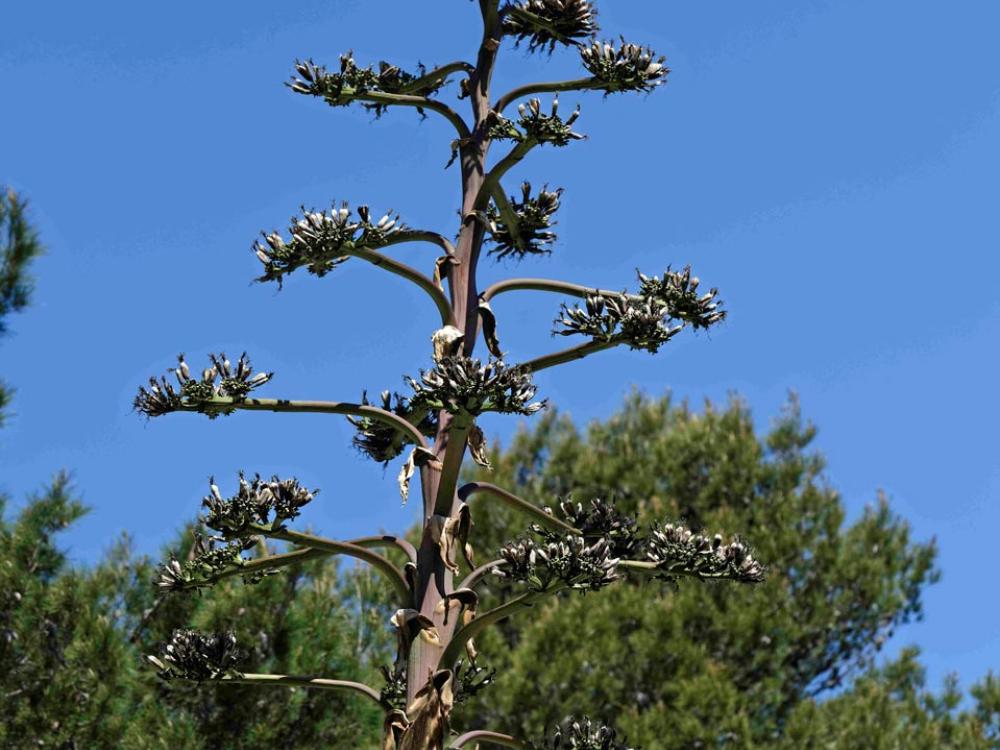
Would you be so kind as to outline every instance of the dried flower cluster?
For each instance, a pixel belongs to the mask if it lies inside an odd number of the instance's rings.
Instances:
[[[493,683],[496,676],[496,669],[477,666],[475,662],[470,662],[466,667],[464,659],[459,659],[456,663],[454,669],[454,700],[456,704],[460,704],[470,699]]]
[[[681,272],[672,271],[668,266],[662,278],[638,273],[640,284],[639,294],[644,297],[661,301],[668,307],[671,317],[690,325],[696,329],[708,327],[724,319],[726,312],[720,309],[721,301],[717,299],[718,291],[715,287],[702,294],[698,294],[699,278],[691,276],[691,266],[686,266]]]
[[[738,540],[725,544],[721,533],[710,537],[694,533],[681,525],[667,524],[654,526],[646,546],[646,556],[649,561],[656,563],[663,576],[670,580],[679,575],[691,576],[704,579],[723,579],[746,583],[758,583],[764,580],[765,569],[744,543]]]
[[[531,185],[526,180],[522,185],[522,197],[520,201],[511,195],[510,204],[517,220],[516,227],[509,226],[496,206],[491,203],[487,215],[487,226],[495,246],[489,252],[501,259],[512,254],[521,258],[530,254],[546,254],[551,252],[549,246],[556,240],[556,235],[550,228],[557,223],[552,219],[559,207],[562,188],[551,191],[547,190],[547,185],[543,186],[536,197],[531,197]]]
[[[352,443],[360,451],[376,461],[386,463],[399,456],[412,441],[408,435],[381,421],[365,417],[347,417],[357,430]],[[386,390],[381,392],[378,406],[399,416],[413,424],[425,435],[432,436],[436,434],[438,425],[437,412],[429,409],[421,409],[414,407],[406,397]],[[370,403],[365,392],[361,403],[366,405]]]
[[[157,668],[159,676],[164,679],[178,679],[200,681],[228,678],[237,678],[243,675],[235,668],[246,656],[238,647],[235,635],[231,632],[206,634],[187,629],[179,629],[174,631],[169,642],[160,647],[160,656],[147,655],[146,659]]]
[[[160,567],[156,585],[168,591],[181,591],[212,585],[222,575],[238,571],[247,563],[241,554],[255,546],[257,540],[251,537],[234,539],[224,544],[216,545],[218,540],[197,535],[190,559],[182,563],[174,557]],[[259,576],[249,576],[244,579],[250,583],[259,580]]]
[[[443,409],[453,414],[466,413],[475,416],[487,411],[531,415],[544,407],[544,402],[531,402],[537,392],[529,373],[519,367],[509,367],[499,360],[493,360],[484,365],[479,360],[461,356],[449,356],[441,359],[432,370],[420,372],[420,381],[407,377],[407,381],[415,392],[410,405],[416,409]]]
[[[557,536],[553,534],[545,541],[539,542],[529,538],[509,542],[500,549],[498,557],[504,560],[504,564],[495,568],[493,573],[502,578],[525,583],[534,591],[547,591],[554,585],[560,585],[579,590],[597,590],[618,580],[617,567],[619,559],[612,555],[611,545],[603,538],[593,541],[574,535]]]
[[[515,37],[515,46],[526,40],[530,51],[548,48],[549,54],[553,51],[557,43],[567,45],[576,43],[595,34],[599,29],[596,20],[596,11],[590,0],[524,0],[515,4],[509,4],[503,10],[503,29],[506,34]]]
[[[243,539],[254,534],[253,526],[264,526],[273,530],[281,527],[284,522],[298,516],[302,507],[311,502],[318,490],[308,490],[293,478],[280,480],[276,475],[265,481],[258,474],[249,482],[241,472],[239,479],[239,489],[236,495],[227,499],[223,498],[214,480],[210,480],[210,494],[203,498],[202,507],[207,511],[202,520],[207,527],[218,532],[223,540]]]
[[[670,311],[666,304],[654,299],[630,297],[624,292],[620,295],[591,294],[585,298],[585,307],[561,305],[560,317],[556,319],[555,324],[563,327],[553,330],[558,335],[585,335],[601,342],[625,342],[633,349],[656,353],[661,346],[682,330],[683,326],[670,326]]]
[[[211,417],[232,412],[233,408],[225,406],[213,406],[212,401],[217,398],[226,398],[238,401],[244,399],[250,391],[266,383],[273,377],[273,373],[260,372],[255,374],[245,351],[234,367],[224,353],[210,355],[211,366],[203,371],[200,380],[191,377],[190,369],[182,354],[178,356],[178,367],[172,371],[178,383],[176,390],[166,377],[150,378],[148,387],[140,387],[134,402],[134,409],[149,417],[154,417],[182,409],[194,409],[206,412]]]
[[[582,721],[571,721],[554,732],[552,736],[539,746],[535,746],[535,750],[635,750],[622,742],[618,742],[616,730],[603,724],[592,723],[590,719],[585,717]]]
[[[340,72],[331,73],[323,66],[317,65],[311,60],[297,61],[295,67],[298,76],[293,76],[287,85],[296,93],[321,97],[332,106],[346,106],[372,92],[429,96],[436,92],[445,82],[446,78],[424,81],[425,67],[420,65],[418,74],[410,73],[385,61],[380,61],[377,72],[372,66],[360,67],[353,57],[353,51],[340,55]],[[384,103],[365,103],[366,108],[375,112],[379,117],[387,107]]]
[[[619,558],[633,557],[641,548],[643,543],[638,534],[635,520],[622,514],[613,503],[596,498],[586,505],[567,500],[560,503],[558,507],[561,516],[570,524],[580,531],[584,538],[588,540],[603,538],[607,540],[610,546],[612,555]],[[547,538],[554,532],[534,524],[532,531]],[[552,513],[552,509],[545,507],[545,512]]]
[[[558,96],[553,101],[550,114],[542,113],[540,99],[534,98],[518,106],[519,117],[518,122],[524,134],[513,139],[518,140],[528,139],[541,143],[549,143],[560,148],[572,141],[584,139],[583,135],[573,131],[572,126],[579,117],[580,109],[576,108],[565,121],[558,116]]]
[[[617,49],[613,43],[594,40],[589,46],[581,46],[580,53],[583,66],[601,83],[601,87],[607,92],[641,91],[648,92],[666,82],[669,71],[662,56],[657,57],[653,50],[622,40]]]
[[[257,281],[277,281],[280,285],[285,275],[303,266],[310,273],[321,277],[349,258],[352,252],[365,249],[371,250],[383,246],[390,236],[405,229],[398,216],[388,212],[374,222],[366,205],[357,206],[357,219],[344,201],[339,208],[334,204],[329,212],[307,211],[303,206],[301,218],[291,217],[289,229],[290,239],[286,242],[278,231],[263,235],[263,241],[254,242],[253,249],[265,272]]]

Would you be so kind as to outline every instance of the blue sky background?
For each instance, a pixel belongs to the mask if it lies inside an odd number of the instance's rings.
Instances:
[[[1000,663],[1000,609],[996,597],[995,531],[1000,523],[998,336],[1000,329],[1000,95],[1000,4],[987,0],[950,3],[849,0],[726,2],[603,2],[602,30],[655,46],[674,68],[668,85],[651,96],[564,95],[563,104],[584,103],[579,128],[591,138],[561,150],[539,150],[507,180],[512,193],[522,177],[565,187],[558,248],[551,257],[519,266],[485,263],[483,278],[534,274],[617,288],[630,284],[635,266],[652,273],[690,261],[706,284],[720,286],[732,317],[718,332],[672,342],[660,356],[612,351],[538,376],[540,391],[580,423],[612,413],[631,386],[699,401],[743,394],[763,430],[795,389],[829,460],[828,474],[854,516],[884,488],[919,539],[938,538],[944,579],[926,593],[927,621],[901,631],[894,644],[919,643],[934,684],[954,669],[966,685]],[[196,414],[145,422],[130,412],[135,389],[148,375],[164,371],[179,350],[199,364],[209,351],[250,352],[256,365],[278,372],[268,395],[355,400],[363,389],[402,388],[401,376],[426,363],[436,312],[419,291],[356,260],[322,280],[292,277],[283,292],[248,282],[259,269],[248,248],[259,230],[281,227],[300,204],[324,207],[333,199],[396,208],[410,225],[454,232],[459,174],[443,170],[452,134],[445,123],[399,110],[372,124],[365,112],[330,108],[282,87],[296,56],[333,64],[350,47],[361,62],[438,63],[475,55],[478,15],[470,2],[384,2],[56,3],[39,0],[5,7],[0,57],[0,178],[28,195],[49,253],[36,264],[37,299],[0,344],[0,375],[18,389],[13,423],[0,432],[0,489],[20,499],[59,467],[69,467],[93,513],[65,537],[76,560],[94,561],[120,531],[130,531],[140,551],[154,552],[196,511],[209,473],[231,488],[238,469],[295,475],[324,491],[306,520],[333,537],[407,527],[417,508],[401,508],[393,476],[350,450],[350,427],[339,417],[243,414],[211,423]],[[516,361],[564,344],[547,336],[559,299],[528,293],[498,300],[504,345]],[[523,81],[578,76],[577,55],[558,51],[551,60],[504,48],[496,81],[497,91]],[[429,272],[435,251],[412,244],[392,252]],[[484,423],[489,435],[507,440],[518,420],[493,417]]]

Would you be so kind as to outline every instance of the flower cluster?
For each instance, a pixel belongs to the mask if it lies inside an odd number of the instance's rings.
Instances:
[[[634,91],[647,92],[666,82],[670,69],[664,64],[665,57],[659,57],[650,49],[622,40],[616,50],[613,43],[594,40],[589,46],[581,46],[580,53],[583,66],[601,83],[601,87],[607,92]]]
[[[550,737],[534,750],[635,750],[617,739],[617,732],[612,728],[602,724],[592,723],[590,719],[585,717],[582,721],[571,721],[555,731]]]
[[[464,659],[458,659],[454,669],[454,700],[456,704],[460,704],[472,698],[493,683],[496,677],[497,669],[477,666],[475,662],[471,662],[466,667]]]
[[[588,540],[604,538],[608,541],[613,557],[630,558],[641,549],[642,545],[634,519],[626,516],[617,509],[613,503],[595,497],[586,505],[568,500],[561,502],[558,507],[560,515],[571,525],[581,532],[582,536]],[[547,538],[555,533],[536,524],[532,528],[533,532]],[[553,509],[545,508],[546,512],[551,514]]]
[[[206,539],[197,535],[191,558],[182,564],[174,557],[160,567],[156,585],[168,591],[177,591],[188,590],[212,585],[219,577],[237,571],[246,564],[246,560],[242,557],[242,553],[252,548],[257,541],[252,537],[234,539],[217,547],[215,538]],[[252,583],[260,579],[254,578],[247,581]]]
[[[530,52],[548,47],[550,54],[558,43],[566,45],[573,44],[593,35],[599,30],[596,20],[596,12],[590,0],[523,0],[515,4],[508,4],[503,11],[503,31],[516,38],[515,45],[527,40]]]
[[[531,185],[526,180],[522,185],[522,197],[521,202],[511,195],[510,203],[517,220],[516,226],[509,226],[496,206],[491,203],[487,213],[487,225],[492,239],[495,245],[489,252],[500,258],[516,254],[520,259],[529,254],[546,254],[550,252],[549,246],[555,241],[556,235],[550,228],[557,223],[552,219],[559,207],[562,188],[550,192],[545,185],[535,198],[531,196]]]
[[[349,421],[356,427],[356,433],[352,442],[357,449],[374,460],[385,463],[399,456],[412,441],[408,435],[381,421],[366,417],[348,417]],[[378,406],[399,416],[415,425],[424,435],[433,436],[437,431],[437,412],[431,409],[421,409],[416,407],[405,397],[387,390],[381,392]],[[362,398],[362,404],[369,404],[366,392]]]
[[[217,633],[203,633],[187,629],[179,629],[174,631],[169,642],[161,646],[159,656],[147,655],[146,659],[158,669],[158,676],[164,679],[178,679],[198,681],[238,678],[243,675],[235,668],[245,657],[245,653],[238,648],[236,638],[233,632]]]
[[[661,346],[682,330],[682,326],[670,326],[670,310],[665,303],[651,298],[636,298],[623,293],[619,295],[592,294],[585,297],[585,307],[561,305],[560,317],[554,323],[563,327],[553,331],[560,335],[585,335],[602,342],[626,342],[633,349],[642,349],[655,354]]]
[[[150,378],[148,387],[140,387],[133,408],[149,417],[155,417],[174,411],[185,409],[204,411],[211,417],[232,413],[234,409],[225,405],[215,406],[211,403],[219,397],[239,401],[245,399],[249,392],[269,381],[274,375],[263,371],[255,374],[245,351],[234,366],[224,353],[210,355],[211,366],[203,371],[200,379],[193,378],[182,353],[178,358],[178,366],[172,371],[179,385],[176,389],[166,377]]]
[[[317,65],[311,60],[297,61],[295,67],[298,76],[293,76],[287,85],[296,93],[321,97],[332,106],[346,106],[372,92],[392,94],[407,94],[427,97],[436,92],[445,82],[446,77],[423,82],[426,69],[421,64],[416,75],[384,61],[380,61],[377,72],[372,66],[360,67],[353,57],[353,51],[340,56],[340,71],[331,73],[323,66]],[[364,104],[366,108],[374,112],[377,118],[383,113],[388,104],[376,102]]]
[[[639,273],[640,289],[639,294],[644,297],[662,301],[670,311],[671,317],[690,325],[696,329],[708,327],[724,319],[726,314],[720,307],[722,302],[717,299],[718,291],[715,287],[702,294],[698,294],[699,278],[691,276],[691,266],[686,266],[681,272],[672,271],[669,267],[664,273],[662,279],[656,276],[649,276]]]
[[[284,522],[298,516],[302,507],[312,501],[318,490],[311,491],[304,487],[294,478],[281,480],[276,475],[265,481],[258,473],[250,482],[240,473],[238,494],[228,499],[223,498],[214,480],[210,480],[210,494],[203,498],[202,507],[207,511],[202,520],[207,527],[218,532],[223,540],[243,539],[254,534],[254,526],[260,525],[273,529],[281,527]]]
[[[736,540],[726,544],[719,533],[711,537],[694,533],[681,525],[668,524],[654,527],[646,545],[646,556],[649,561],[655,563],[666,579],[671,580],[680,575],[691,576],[703,579],[723,579],[746,583],[760,583],[764,578],[764,567],[753,555],[751,551],[743,542]]]
[[[532,402],[537,390],[528,372],[518,367],[508,367],[498,359],[483,365],[479,360],[461,356],[448,356],[441,359],[432,370],[420,372],[420,381],[407,377],[407,381],[414,391],[411,407],[417,409],[443,409],[453,414],[464,412],[475,416],[487,411],[531,415],[544,407],[545,402]]]
[[[382,247],[392,235],[405,229],[398,216],[388,212],[376,221],[372,220],[369,209],[365,204],[357,207],[357,219],[344,201],[339,208],[334,204],[329,212],[308,211],[303,207],[303,218],[292,217],[289,228],[290,239],[286,241],[278,232],[262,234],[264,242],[256,241],[252,247],[265,272],[256,281],[277,281],[280,286],[284,276],[302,266],[320,278],[347,259],[353,251]]]
[[[542,113],[540,99],[534,98],[518,106],[519,116],[518,123],[525,134],[514,140],[522,140],[526,138],[541,143],[550,143],[555,146],[560,147],[567,145],[570,141],[585,139],[583,135],[573,131],[572,126],[578,118],[580,111],[578,107],[564,120],[558,116],[558,97],[553,99],[550,115]]]
[[[548,541],[538,542],[529,538],[509,542],[500,549],[499,556],[505,563],[494,568],[494,573],[499,577],[528,584],[531,589],[539,592],[548,590],[554,583],[581,590],[598,590],[618,579],[617,568],[619,559],[613,556],[611,546],[607,539],[602,538],[595,541],[588,541],[584,537],[575,535],[551,535]]]

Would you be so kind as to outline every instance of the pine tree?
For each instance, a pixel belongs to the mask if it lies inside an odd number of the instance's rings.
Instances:
[[[236,362],[215,354],[200,375],[192,373],[183,355],[170,377],[152,378],[136,397],[136,409],[150,418],[185,411],[217,417],[240,411],[313,412],[348,416],[357,429],[356,446],[378,462],[404,457],[398,483],[404,502],[418,474],[424,519],[418,545],[391,534],[340,541],[292,530],[288,526],[316,494],[291,478],[240,477],[236,492],[227,498],[213,481],[203,503],[209,536],[200,536],[191,559],[171,559],[164,565],[160,585],[165,591],[191,591],[234,576],[253,583],[284,567],[331,555],[353,556],[383,574],[395,592],[397,653],[381,690],[343,675],[244,672],[242,647],[234,633],[178,629],[150,660],[163,678],[222,685],[292,686],[353,692],[370,700],[384,714],[383,747],[410,750],[467,746],[480,741],[525,749],[532,741],[489,728],[452,726],[453,707],[481,690],[490,677],[479,663],[474,640],[507,618],[566,591],[593,592],[627,579],[672,584],[683,578],[759,583],[765,570],[745,542],[659,520],[641,528],[622,515],[610,499],[543,509],[492,483],[458,484],[466,448],[476,462],[485,463],[485,440],[476,419],[485,412],[530,415],[545,407],[535,396],[532,374],[618,346],[655,353],[684,329],[707,329],[725,318],[715,289],[705,291],[689,268],[639,278],[635,292],[611,292],[562,281],[515,277],[479,290],[476,271],[483,253],[520,260],[550,252],[561,191],[522,185],[520,196],[508,196],[502,178],[538,146],[565,147],[584,137],[573,129],[580,110],[559,114],[559,92],[654,92],[670,73],[661,56],[637,43],[598,41],[595,9],[589,0],[480,0],[483,33],[476,59],[410,72],[388,62],[366,67],[346,53],[334,71],[308,60],[296,64],[290,90],[336,107],[357,104],[379,116],[399,106],[442,117],[456,130],[450,151],[461,175],[459,225],[455,242],[439,232],[407,227],[397,215],[372,213],[367,206],[333,205],[329,211],[304,210],[287,231],[266,233],[253,249],[263,268],[259,281],[277,283],[299,269],[323,277],[354,257],[409,280],[425,292],[440,314],[441,327],[432,334],[432,365],[410,380],[411,395],[383,392],[377,402],[294,401],[255,396],[274,374],[254,371],[245,353]],[[582,344],[520,363],[505,363],[492,304],[501,295],[528,289],[581,299],[583,304],[563,304],[555,322],[557,334],[585,338]],[[574,48],[587,75],[574,80],[525,84],[495,98],[490,83],[504,39],[537,52]],[[478,566],[456,584],[462,556],[472,568],[472,499],[513,507],[531,523],[510,529],[522,535],[500,546],[497,558]],[[539,740],[544,747],[622,747],[611,727],[575,721]],[[408,241],[431,244],[441,253],[428,275],[398,261],[385,251]],[[480,611],[477,588],[492,575],[522,585],[522,592],[494,609]],[[265,537],[296,545],[291,552],[244,557]],[[452,78],[459,77],[457,96],[472,106],[469,120],[440,96]],[[490,360],[472,358],[480,329]],[[497,159],[487,159],[493,144],[507,151]],[[402,567],[379,549],[404,556]],[[545,105],[536,95],[554,95]]]

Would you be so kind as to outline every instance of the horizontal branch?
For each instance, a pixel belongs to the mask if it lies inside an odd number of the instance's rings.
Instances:
[[[459,499],[466,503],[472,495],[479,493],[485,493],[495,497],[514,509],[531,515],[538,523],[554,530],[575,535],[580,535],[580,531],[571,525],[550,514],[533,504],[493,484],[481,482],[473,482],[463,485],[458,492]]]
[[[435,232],[423,230],[413,230],[405,229],[392,233],[387,237],[383,247],[410,242],[428,242],[436,245],[442,248],[448,256],[455,256],[454,244],[441,234]]]
[[[435,68],[431,70],[402,87],[401,93],[410,93],[435,86],[440,81],[453,73],[463,72],[471,74],[475,70],[474,66],[467,62],[463,61],[456,61]]]
[[[594,77],[559,81],[530,83],[516,88],[503,95],[497,102],[493,109],[500,115],[506,107],[518,99],[535,93],[553,93],[567,91],[579,91],[601,89],[605,87],[605,83]]]
[[[327,551],[307,548],[294,550],[290,552],[244,560],[242,564],[233,566],[204,577],[181,588],[193,588],[213,584],[219,581],[236,576],[250,576],[260,573],[302,563],[330,555]]]
[[[349,540],[348,543],[356,546],[368,548],[394,546],[406,554],[409,560],[415,564],[417,561],[417,552],[415,547],[408,541],[402,538],[392,535],[384,534],[386,535],[375,535],[357,538]]]
[[[517,749],[518,750],[529,750],[530,746],[510,736],[486,730],[474,730],[461,735],[453,741],[449,747],[449,750],[457,750],[469,743],[476,743],[483,742]]]
[[[381,698],[379,692],[367,685],[357,682],[304,676],[273,674],[244,673],[239,677],[224,677],[214,682],[223,684],[229,683],[284,686],[334,690],[347,690],[362,694],[381,705]]]
[[[447,119],[454,127],[460,139],[468,139],[471,135],[467,125],[460,115],[444,103],[427,97],[402,94],[395,94],[373,91],[357,92],[345,86],[342,92],[342,98],[353,99],[391,106],[407,106],[434,111]]]
[[[377,569],[386,576],[400,598],[401,606],[412,606],[413,593],[400,570],[388,559],[359,545],[331,540],[309,534],[282,529],[272,530],[253,524],[252,530],[264,536],[289,542],[304,547],[325,552],[329,554],[347,555],[362,560]]]
[[[585,286],[555,279],[505,279],[489,285],[481,296],[488,302],[498,295],[508,292],[528,291],[543,292],[554,292],[558,294],[567,294],[572,297],[578,297],[582,299],[592,294],[599,294],[607,296],[621,294],[621,292],[600,289],[590,286]]]
[[[211,399],[178,406],[175,410],[194,412],[236,410],[299,413],[324,413],[367,417],[389,425],[404,433],[419,446],[429,448],[427,441],[421,432],[412,424],[398,415],[375,406],[344,402],[249,398],[240,400],[226,397],[214,397]]]
[[[436,285],[432,279],[422,274],[408,265],[375,251],[360,247],[345,251],[351,256],[360,258],[376,266],[407,279],[423,289],[431,298],[438,309],[443,325],[453,324],[454,320],[452,308],[447,298],[441,289]]]
[[[497,567],[507,562],[502,559],[495,559],[476,568],[463,579],[456,589],[473,589],[476,584],[490,572]]]
[[[623,341],[613,339],[609,341],[592,341],[571,347],[521,363],[518,366],[532,373],[582,358],[594,353],[615,347]]]

